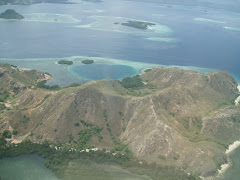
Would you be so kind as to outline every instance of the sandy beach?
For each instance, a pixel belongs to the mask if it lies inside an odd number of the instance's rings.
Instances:
[[[235,101],[235,105],[239,105],[240,100],[240,96],[239,95]],[[237,87],[240,94],[240,85],[237,86],[239,87]]]

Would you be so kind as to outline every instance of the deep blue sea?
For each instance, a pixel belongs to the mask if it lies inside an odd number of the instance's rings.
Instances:
[[[193,6],[181,6],[173,5],[169,6],[155,3],[137,2],[118,0],[113,1],[107,0],[102,3],[91,3],[78,0],[78,4],[39,4],[28,6],[0,6],[0,13],[11,8],[24,15],[27,19],[18,21],[0,21],[0,60],[14,64],[24,68],[36,68],[40,70],[49,71],[54,77],[51,83],[57,83],[63,86],[76,81],[83,81],[91,78],[89,77],[85,78],[80,75],[76,76],[68,67],[58,66],[56,62],[61,59],[71,59],[76,61],[73,66],[81,65],[80,60],[86,58],[103,58],[96,63],[102,64],[129,65],[137,70],[138,71],[153,64],[167,65],[190,66],[227,71],[237,78],[240,78],[240,73],[239,69],[240,65],[240,14],[236,12]],[[115,25],[114,22],[126,22],[129,20],[135,20],[152,22],[158,24],[151,29],[145,30],[140,30],[129,27],[123,26],[121,24]],[[130,65],[134,61],[136,65]],[[64,78],[60,74],[65,74]]]
[[[155,3],[118,0],[106,0],[102,3],[92,3],[79,0],[74,0],[79,4],[39,4],[27,6],[12,5],[0,6],[0,13],[10,8],[15,10],[26,17],[24,20],[0,20],[0,62],[5,62],[16,65],[21,68],[33,68],[51,73],[53,77],[49,84],[58,84],[62,86],[66,86],[75,82],[83,82],[96,79],[109,78],[120,79],[126,76],[132,76],[148,68],[160,65],[166,67],[176,66],[186,69],[193,69],[197,71],[205,73],[213,70],[222,70],[231,73],[240,83],[240,12],[236,12],[218,9],[196,6],[167,5]],[[130,20],[134,20],[152,22],[157,25],[148,28],[147,30],[142,30],[120,25]],[[57,64],[58,61],[63,59],[71,60],[75,63],[71,66]],[[86,59],[92,59],[96,62],[91,65],[85,65],[80,62]]]

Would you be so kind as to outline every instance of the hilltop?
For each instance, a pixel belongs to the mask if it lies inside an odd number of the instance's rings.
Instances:
[[[190,172],[198,173],[203,176],[213,175],[221,165],[227,161],[225,151],[228,145],[237,140],[240,134],[240,114],[239,107],[235,105],[235,100],[239,94],[237,82],[226,72],[214,72],[203,74],[188,70],[181,70],[177,68],[162,68],[158,67],[147,71],[141,75],[119,81],[115,80],[106,80],[92,81],[77,87],[71,87],[53,90],[44,88],[38,88],[39,76],[34,76],[38,71],[21,71],[14,67],[4,64],[0,64],[3,75],[0,80],[10,78],[4,81],[6,85],[0,83],[0,86],[8,91],[14,91],[14,84],[20,82],[22,88],[12,96],[5,98],[9,109],[3,109],[0,118],[0,131],[17,129],[18,133],[11,138],[15,143],[27,138],[34,142],[42,142],[46,140],[53,142],[59,142],[85,148],[92,146],[102,149],[111,149],[115,147],[115,151],[120,150],[113,145],[118,138],[132,151],[135,156],[148,162],[154,162],[158,164],[176,165]],[[23,76],[14,76],[15,72]],[[25,81],[28,77],[31,81]]]

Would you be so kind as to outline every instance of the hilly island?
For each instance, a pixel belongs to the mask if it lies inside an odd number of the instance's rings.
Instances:
[[[0,121],[0,130],[2,134],[0,140],[0,157],[11,157],[35,152],[46,158],[45,165],[52,170],[59,178],[68,179],[65,174],[77,174],[73,167],[77,164],[83,170],[88,164],[88,170],[99,168],[99,174],[106,175],[104,179],[112,179],[100,170],[105,162],[119,165],[128,171],[144,179],[184,179],[199,179],[200,176],[205,177],[217,175],[221,165],[227,163],[229,159],[225,152],[229,145],[240,138],[240,114],[239,107],[235,101],[239,95],[238,84],[228,73],[219,71],[201,74],[191,70],[181,70],[177,68],[162,68],[158,67],[146,70],[143,74],[132,77],[127,77],[120,81],[108,79],[96,81],[91,81],[76,87],[69,87],[49,86],[44,83],[51,77],[48,73],[32,70],[22,70],[14,66],[0,63],[0,104],[1,108]]]
[[[25,17],[23,16],[15,11],[16,10],[10,9],[9,9],[4,12],[0,14],[0,18],[5,19],[22,19]]]

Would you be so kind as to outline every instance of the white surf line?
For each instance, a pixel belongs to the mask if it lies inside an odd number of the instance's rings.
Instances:
[[[220,169],[218,169],[218,173],[217,177],[219,177],[232,165],[229,158],[229,155],[239,147],[240,147],[240,141],[239,140],[235,141],[232,145],[231,143],[228,147],[228,149],[226,149],[225,153],[228,157],[228,162],[224,164],[222,164]]]
[[[228,162],[224,164],[221,165],[220,169],[218,169],[218,173],[217,176],[213,177],[213,178],[217,177],[218,178],[232,165],[230,159],[229,160],[229,155],[239,147],[240,147],[240,140],[238,140],[234,142],[228,146],[228,149],[226,149],[225,154],[226,154],[228,158],[227,160]],[[240,96],[238,96],[238,97],[235,101],[235,105],[239,105],[240,100]],[[240,94],[240,86],[239,84],[237,88],[239,92]],[[210,179],[212,178],[211,176]]]
[[[235,104],[236,106],[239,105],[240,100],[240,96],[238,96],[235,101]],[[240,86],[239,84],[237,88],[239,92],[240,94]]]

